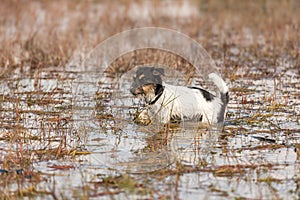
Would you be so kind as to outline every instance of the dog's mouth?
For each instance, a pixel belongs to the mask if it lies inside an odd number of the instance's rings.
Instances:
[[[134,96],[137,96],[145,94],[142,88],[131,88],[130,91]]]
[[[130,90],[130,91],[135,97],[142,98],[144,99],[147,104],[148,102],[148,104],[152,102],[156,95],[155,92],[155,87],[157,87],[153,84],[146,84],[139,87],[132,87]]]
[[[132,87],[130,90],[131,93],[136,96],[139,95],[146,95],[146,96],[152,92],[154,93],[155,87],[155,85],[153,84],[145,84],[140,87]]]

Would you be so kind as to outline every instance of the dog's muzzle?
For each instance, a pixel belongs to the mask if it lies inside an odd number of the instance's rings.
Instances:
[[[130,89],[130,92],[135,96],[141,94],[143,94],[144,93],[142,88],[140,87],[138,87],[134,85],[132,85]]]

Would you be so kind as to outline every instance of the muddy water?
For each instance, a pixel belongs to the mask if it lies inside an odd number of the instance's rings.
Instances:
[[[263,77],[258,69],[250,69],[250,74],[240,70],[235,73],[235,78],[230,84],[230,101],[225,127],[222,132],[209,130],[192,122],[187,122],[166,127],[158,124],[147,126],[140,126],[132,122],[135,112],[143,104],[129,94],[130,78],[113,84],[100,82],[92,73],[80,73],[73,71],[58,71],[54,69],[35,71],[26,70],[22,72],[17,70],[11,75],[1,77],[0,93],[1,97],[1,107],[0,120],[1,167],[10,172],[0,176],[12,176],[10,180],[5,179],[0,186],[7,193],[14,194],[18,191],[41,198],[62,198],[95,197],[123,199],[172,198],[188,199],[209,198],[213,199],[234,198],[277,198],[294,199],[299,198],[299,179],[300,123],[299,119],[300,109],[299,91],[300,87],[300,78],[297,70],[283,65],[279,70],[276,77]],[[21,169],[32,176],[24,176],[20,184],[18,176],[9,173],[17,169]],[[28,189],[35,187],[35,191]]]

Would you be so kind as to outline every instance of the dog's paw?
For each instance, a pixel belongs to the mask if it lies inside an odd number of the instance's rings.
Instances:
[[[140,125],[144,125],[146,126],[150,124],[151,122],[150,116],[149,115],[148,110],[145,109],[140,112],[137,112],[135,117],[134,122]]]

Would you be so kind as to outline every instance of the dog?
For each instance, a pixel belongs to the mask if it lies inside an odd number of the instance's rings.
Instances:
[[[228,87],[221,77],[214,73],[209,74],[209,77],[217,87],[219,91],[219,96],[217,96],[200,87],[189,87],[172,85],[164,83],[161,77],[164,76],[164,70],[165,69],[145,66],[143,66],[138,68],[133,78],[133,82],[129,91],[135,96],[139,96],[143,98],[147,106],[139,115],[138,118],[143,121],[147,120],[149,118],[152,120],[155,116],[161,122],[165,124],[173,120],[196,120],[205,123],[212,124],[216,123],[219,124],[224,122],[226,108],[229,100],[229,96]],[[147,126],[150,123],[146,123]]]

